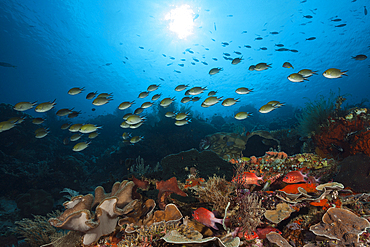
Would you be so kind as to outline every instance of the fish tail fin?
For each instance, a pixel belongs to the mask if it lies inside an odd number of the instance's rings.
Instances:
[[[349,75],[345,74],[349,71],[347,69],[346,71],[342,71],[342,75],[347,76]]]
[[[53,102],[50,102],[55,105],[56,103],[55,104],[56,100],[55,98]]]

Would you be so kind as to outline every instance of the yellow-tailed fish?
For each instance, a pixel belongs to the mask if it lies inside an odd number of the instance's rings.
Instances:
[[[183,97],[181,100],[181,103],[187,103],[191,101],[192,99],[193,98],[186,96],[187,97]]]
[[[130,128],[130,124],[129,124],[125,121],[121,123],[120,126],[122,128]]]
[[[75,141],[79,140],[82,136],[83,135],[79,133],[75,133],[77,134],[73,134],[70,138],[70,141]]]
[[[349,70],[345,71],[342,71],[338,69],[334,68],[330,68],[332,69],[327,69],[323,74],[324,77],[331,79],[337,78],[341,78],[343,74],[344,75],[347,76],[347,74],[344,74]]]
[[[74,118],[78,116],[80,113],[81,115],[81,111],[72,111],[69,115],[68,113],[68,118]]]
[[[238,112],[235,116],[234,115],[235,119],[239,120],[243,120],[252,115],[251,113],[245,112]]]
[[[140,122],[135,124],[131,124],[129,127],[130,129],[134,129],[138,128],[143,124],[145,120],[144,120]]]
[[[294,69],[294,68],[291,63],[287,62],[284,62],[282,66],[282,67],[286,68],[290,68]]]
[[[306,78],[312,76],[313,74],[317,74],[317,71],[313,71],[309,69],[303,69],[298,72],[298,73],[304,77]]]
[[[175,113],[174,113],[171,111],[167,112],[166,112],[165,116],[169,118],[174,118],[175,117]]]
[[[240,95],[251,93],[249,92],[253,92],[253,89],[249,89],[245,87],[241,87],[237,89],[234,91],[238,94],[242,94]]]
[[[202,105],[203,104],[207,106],[212,106],[216,104],[223,99],[221,98],[223,97],[221,97],[212,96],[207,98],[203,101]]]
[[[218,73],[224,69],[221,68],[212,68],[209,72],[210,75],[214,75]]]
[[[243,60],[241,56],[240,58],[236,58],[232,60],[231,64],[233,65],[237,65],[238,64]]]
[[[210,91],[208,94],[208,96],[215,96],[216,95],[218,91]]]
[[[128,113],[124,115],[123,118],[125,120],[127,120],[128,117],[132,115],[135,115],[131,113]]]
[[[80,152],[78,151],[82,151],[88,147],[91,142],[79,142],[81,143],[77,143],[73,148],[73,151]]]
[[[142,99],[148,96],[149,94],[149,92],[145,91],[143,92],[142,92],[138,95],[139,96],[137,97]]]
[[[7,121],[15,124],[19,124],[23,122],[26,118],[27,117],[13,117],[7,120]]]
[[[36,106],[35,110],[36,112],[40,112],[41,113],[46,112],[52,109],[56,103],[55,104],[56,99],[52,102],[48,102],[42,103]]]
[[[196,102],[200,100],[200,97],[194,96],[196,97],[192,97],[191,100],[192,102]]]
[[[145,119],[145,117],[141,117],[137,115],[133,115],[129,116],[126,120],[127,123],[131,125],[139,123]]]
[[[45,128],[39,128],[35,130],[35,137],[39,139],[44,137],[49,133],[49,129]]]
[[[263,105],[259,110],[260,113],[268,113],[276,109],[277,108],[269,104],[265,104],[267,105]]]
[[[144,108],[140,107],[136,109],[135,108],[134,114],[137,115],[141,114],[144,110]]]
[[[259,63],[255,66],[254,70],[259,71],[268,70],[266,69],[271,68],[271,64],[263,63]]]
[[[65,109],[61,109],[56,112],[56,115],[62,117],[62,116],[66,116],[71,113],[72,113],[72,112],[74,108],[70,109],[64,108]]]
[[[89,134],[88,137],[90,139],[94,139],[95,138],[100,134],[97,132],[93,132]]]
[[[194,87],[190,89],[189,94],[192,95],[198,95],[202,93],[206,90],[207,90],[205,86],[204,88],[202,87]]]
[[[145,137],[141,136],[135,136],[130,139],[130,143],[133,144],[137,143],[143,139]]]
[[[192,121],[189,119],[184,119],[182,120],[177,120],[175,123],[176,126],[181,126],[186,125]]]
[[[101,126],[97,126],[93,124],[84,124],[79,130],[80,133],[88,134],[94,132],[98,129],[102,127]]]
[[[85,89],[83,86],[82,88],[78,87],[73,87],[75,88],[71,88],[68,92],[68,94],[72,95],[76,95],[81,93],[81,92],[85,90]]]
[[[13,109],[17,111],[25,111],[33,108],[37,103],[37,101],[33,102],[20,102],[15,105]]]
[[[160,103],[161,106],[165,108],[169,106],[175,99],[175,97],[171,98],[164,98]]]
[[[256,67],[255,65],[250,65],[252,66],[249,66],[248,70],[250,71],[254,71]]]
[[[145,109],[150,107],[154,104],[151,102],[144,102],[141,106],[141,108]]]
[[[69,123],[64,123],[66,124],[62,124],[61,127],[62,130],[68,129],[71,124]]]
[[[175,91],[177,91],[177,92],[185,90],[189,85],[186,85],[183,84],[176,86]]]
[[[152,101],[154,101],[158,100],[161,96],[163,94],[156,94],[152,96]]]
[[[93,100],[92,104],[96,106],[101,106],[107,104],[110,100],[111,102],[112,98],[98,97],[97,98]]]
[[[228,98],[226,99],[222,102],[223,107],[224,106],[231,106],[235,104],[237,103],[235,102],[239,102],[239,99],[229,98]]]
[[[37,125],[42,124],[45,120],[46,119],[40,118],[34,118],[32,121],[32,123]]]
[[[131,133],[124,132],[122,135],[122,138],[125,140],[129,139],[131,137]]]
[[[360,61],[367,59],[367,56],[362,54],[358,55],[357,55],[353,57],[352,58],[352,59]]]
[[[153,84],[149,86],[148,85],[147,91],[150,92],[157,90],[160,86],[160,83],[159,85]]]
[[[91,93],[87,94],[86,99],[90,100],[94,98],[96,96],[97,92],[98,91],[94,92],[89,92]]]
[[[128,101],[124,101],[126,102],[122,102],[118,107],[119,110],[124,110],[130,107],[134,104],[134,101],[130,102]]]
[[[1,132],[12,129],[15,125],[16,124],[11,122],[5,121],[1,122],[0,123],[0,132]]]
[[[180,120],[178,121],[183,120],[189,116],[189,113],[178,113],[177,115],[176,113],[175,120]]]
[[[293,73],[291,74],[287,77],[289,81],[294,82],[303,82],[304,80],[308,80],[307,78],[302,76],[301,74],[297,73]]]
[[[70,126],[69,129],[70,132],[78,132],[81,128],[83,125],[84,124],[74,124]]]
[[[101,93],[96,97],[99,98],[112,98],[113,97],[113,93]]]

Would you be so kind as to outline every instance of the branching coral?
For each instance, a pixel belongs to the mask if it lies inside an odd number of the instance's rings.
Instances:
[[[199,196],[199,200],[202,202],[208,203],[212,205],[213,209],[221,213],[224,211],[229,201],[233,201],[234,186],[229,182],[224,179],[215,175],[209,178],[206,183],[202,186],[193,187],[195,193]]]
[[[53,217],[59,216],[61,214],[58,210],[57,212],[50,213],[45,216],[37,215],[32,219],[25,218],[20,221],[16,221],[15,223],[17,226],[13,228],[14,232],[23,236],[28,244],[33,247],[37,247],[49,243],[62,236],[67,232],[65,231],[61,231],[56,229],[49,224],[48,218]]]

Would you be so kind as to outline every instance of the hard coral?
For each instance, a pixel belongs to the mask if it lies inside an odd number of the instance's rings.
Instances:
[[[83,244],[88,245],[94,243],[102,236],[110,233],[114,231],[118,220],[118,216],[127,214],[132,211],[138,200],[132,200],[132,190],[135,184],[129,181],[124,181],[120,183],[118,182],[113,185],[111,194],[105,194],[103,187],[97,187],[95,191],[95,198],[90,194],[83,196],[78,196],[63,204],[66,209],[61,216],[49,219],[49,223],[53,226],[58,228],[83,232],[84,233]],[[96,205],[95,216],[91,211]]]
[[[266,212],[264,214],[265,218],[274,223],[279,223],[283,220],[289,217],[292,212],[294,212],[294,208],[293,210],[287,203],[282,203],[278,204],[275,210],[266,210]]]
[[[314,234],[336,240],[338,241],[338,246],[345,246],[352,245],[358,243],[359,239],[359,235],[363,233],[366,229],[370,227],[370,223],[366,219],[359,217],[350,211],[342,208],[329,208],[323,217],[321,222],[317,224],[310,227],[310,229]]]

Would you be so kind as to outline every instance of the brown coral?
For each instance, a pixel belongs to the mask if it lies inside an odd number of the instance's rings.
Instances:
[[[268,220],[274,223],[279,223],[283,220],[289,217],[290,215],[294,210],[286,203],[282,203],[278,204],[275,210],[266,210],[265,214],[264,215]]]
[[[66,210],[61,216],[49,219],[49,223],[53,226],[58,228],[79,231],[84,233],[83,244],[88,245],[93,243],[98,240],[101,236],[109,234],[114,231],[118,220],[118,216],[127,214],[133,210],[135,205],[139,200],[132,200],[132,190],[135,184],[127,180],[120,183],[115,183],[110,194],[104,192],[103,187],[97,187],[95,191],[96,196],[95,198],[90,194],[83,196],[78,196],[71,199],[71,201],[64,203]],[[91,211],[96,204],[98,204],[95,211],[95,216]]]
[[[350,211],[342,208],[329,208],[322,218],[322,222],[311,226],[310,229],[315,234],[319,236],[323,236],[332,239],[337,240],[341,246],[345,246],[352,245],[359,242],[359,235],[363,233],[366,229],[370,227],[370,223],[366,219],[359,217]]]

